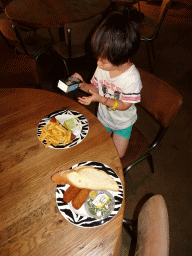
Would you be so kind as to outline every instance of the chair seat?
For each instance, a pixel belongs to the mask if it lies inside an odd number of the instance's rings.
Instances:
[[[66,58],[68,58],[68,45],[64,42],[60,42],[62,43],[59,43],[53,46],[53,49],[57,52],[62,56]],[[76,57],[74,58],[80,57],[85,55],[85,49],[84,45],[73,45],[71,51],[71,56],[72,58]]]
[[[131,165],[147,153],[149,146],[148,142],[146,138],[140,130],[134,125],[132,130],[128,148],[123,158],[121,158],[121,162],[124,169],[125,168]]]

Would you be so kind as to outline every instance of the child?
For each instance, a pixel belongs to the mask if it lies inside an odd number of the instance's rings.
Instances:
[[[98,112],[97,117],[111,135],[115,144],[120,157],[121,159],[123,157],[127,149],[131,133],[132,127],[137,118],[135,103],[140,102],[140,93],[142,86],[139,73],[135,66],[130,62],[129,58],[138,50],[140,43],[140,35],[137,25],[133,22],[129,22],[126,16],[120,13],[113,12],[101,23],[93,35],[91,43],[94,54],[97,60],[97,67],[90,84],[86,83],[79,74],[75,73],[72,77],[77,77],[83,81],[80,85],[80,89],[91,94],[87,97],[78,98],[78,100],[81,104],[88,105],[92,102],[99,102]]]

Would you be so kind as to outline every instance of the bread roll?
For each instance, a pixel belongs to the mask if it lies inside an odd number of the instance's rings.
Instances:
[[[72,185],[79,188],[84,188],[92,190],[105,190],[118,191],[119,189],[117,182],[109,175],[103,171],[95,169],[94,167],[88,166],[81,166],[77,167],[73,168],[75,169],[67,170],[61,170],[58,172],[52,175],[52,179],[55,183],[62,184],[67,184]]]

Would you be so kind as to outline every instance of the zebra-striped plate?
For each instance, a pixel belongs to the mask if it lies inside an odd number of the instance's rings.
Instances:
[[[71,223],[77,226],[85,228],[91,228],[100,226],[110,221],[118,212],[122,204],[123,198],[123,187],[120,179],[118,176],[111,168],[104,164],[99,162],[91,161],[86,161],[88,162],[83,162],[75,165],[71,167],[72,169],[77,166],[92,166],[95,168],[103,171],[110,175],[118,184],[119,188],[119,192],[109,191],[113,196],[115,200],[115,206],[113,212],[107,217],[103,219],[98,219],[88,216],[85,210],[84,205],[78,210],[74,209],[71,203],[68,204],[64,202],[63,197],[63,195],[69,186],[68,184],[64,185],[57,185],[56,194],[56,200],[58,208],[63,217]]]
[[[76,135],[76,137],[71,144],[70,142],[64,146],[62,145],[64,144],[60,143],[55,147],[52,145],[49,146],[49,148],[59,149],[63,149],[70,148],[77,145],[78,144],[85,138],[88,133],[89,129],[89,125],[87,120],[83,115],[78,112],[71,110],[59,110],[61,111],[56,111],[51,113],[42,119],[39,124],[37,130],[37,135],[39,139],[39,137],[42,131],[41,131],[40,127],[44,127],[50,120],[53,116],[54,117],[62,124],[64,124],[65,121],[74,117],[78,119],[80,123],[80,125],[71,131]],[[45,145],[46,145],[46,141],[45,139],[42,143]]]

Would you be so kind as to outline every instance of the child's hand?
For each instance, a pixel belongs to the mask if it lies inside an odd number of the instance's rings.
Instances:
[[[91,90],[87,91],[91,94],[91,96],[85,97],[85,96],[81,98],[79,96],[78,101],[78,102],[84,105],[88,105],[92,102],[96,102],[97,101],[99,102],[100,95],[98,95],[100,94]]]
[[[74,77],[79,79],[84,82],[84,81],[81,75],[77,73],[75,73],[70,77]]]
[[[78,102],[84,105],[88,105],[92,102],[90,98],[91,97],[87,97],[83,96],[81,99],[79,96],[78,101]]]
[[[86,91],[86,87],[87,83],[85,82],[80,74],[76,73],[75,73],[70,77],[74,77],[79,79],[83,82],[78,85],[78,86],[81,90]]]

